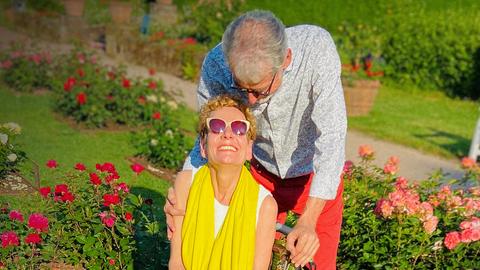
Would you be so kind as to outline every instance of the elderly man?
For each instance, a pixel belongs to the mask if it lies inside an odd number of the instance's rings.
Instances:
[[[241,15],[229,25],[223,36],[222,42],[210,51],[204,61],[197,95],[201,106],[211,97],[227,93],[241,95],[250,104],[258,125],[258,134],[254,145],[251,171],[257,181],[271,191],[278,204],[279,220],[284,221],[286,211],[291,210],[301,215],[287,239],[287,247],[291,252],[291,259],[297,265],[304,265],[313,258],[319,269],[335,269],[337,248],[339,242],[343,205],[342,199],[343,185],[340,176],[344,161],[344,154],[346,130],[346,113],[340,76],[341,66],[336,48],[328,32],[318,26],[302,25],[287,28],[269,11],[253,11]],[[170,230],[175,230],[171,215],[183,215],[182,209],[176,209],[174,195],[170,189],[165,209]],[[184,171],[202,165],[205,161],[200,158],[198,141],[184,165]]]

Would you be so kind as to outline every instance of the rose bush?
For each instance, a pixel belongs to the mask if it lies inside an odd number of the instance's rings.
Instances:
[[[193,138],[185,135],[183,131],[179,129],[179,125],[177,120],[169,115],[163,116],[158,115],[153,121],[152,128],[149,128],[132,136],[132,142],[137,150],[137,156],[142,156],[155,165],[161,167],[173,169],[178,169],[183,163],[188,153],[192,148],[194,143]]]
[[[420,182],[411,183],[403,177],[395,175],[398,168],[398,158],[393,157],[388,160],[383,168],[373,165],[374,153],[370,147],[363,146],[358,151],[363,160],[356,165],[349,161],[345,165],[343,175],[345,183],[344,201],[345,203],[343,224],[337,265],[339,269],[435,269],[440,268],[463,269],[478,269],[480,265],[478,258],[480,247],[480,172],[477,165],[466,159],[463,163],[466,170],[464,179],[452,180],[440,172],[433,174],[430,178]]]
[[[18,47],[12,47],[9,51],[0,58],[0,67],[2,78],[6,85],[17,91],[26,92],[31,92],[39,88],[51,89],[51,83],[54,67],[50,53],[46,52],[42,52],[34,49],[29,50]]]
[[[40,188],[39,192],[45,201],[45,210],[41,213],[34,213],[28,214],[18,210],[2,209],[0,219],[3,224],[0,233],[2,244],[0,251],[0,264],[9,269],[30,268],[35,269],[52,262],[85,267],[85,269],[133,269],[133,253],[135,249],[134,227],[136,212],[139,207],[139,197],[131,194],[128,185],[121,181],[114,164],[108,163],[97,164],[95,169],[89,169],[81,163],[75,164],[75,170],[60,176],[66,183],[53,186],[45,186]]]
[[[144,125],[154,119],[156,113],[167,114],[173,109],[167,103],[167,96],[162,90],[162,83],[151,78],[143,79],[132,79],[127,77],[124,70],[105,67],[98,64],[95,55],[81,50],[73,50],[69,55],[65,56],[63,61],[64,71],[59,77],[55,84],[55,109],[68,117],[72,117],[78,122],[83,122],[92,127],[102,127],[114,124],[133,126]]]
[[[0,180],[9,173],[17,171],[17,166],[24,160],[26,156],[24,152],[20,150],[18,146],[15,142],[15,137],[21,133],[21,128],[17,123],[9,122],[11,123],[0,124]]]

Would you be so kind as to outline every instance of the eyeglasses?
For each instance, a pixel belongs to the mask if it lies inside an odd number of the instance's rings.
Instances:
[[[245,93],[254,95],[257,98],[261,97],[265,97],[269,95],[271,91],[271,88],[278,72],[275,72],[275,73],[268,87],[264,90],[253,89],[243,88],[237,87],[236,85],[232,84],[232,88],[233,88],[240,91],[245,92]]]
[[[234,134],[241,136],[245,135],[248,131],[251,123],[245,120],[236,120],[231,122],[227,122],[221,119],[217,118],[207,118],[207,126],[210,131],[216,134],[223,133],[226,131],[227,126],[229,126]]]

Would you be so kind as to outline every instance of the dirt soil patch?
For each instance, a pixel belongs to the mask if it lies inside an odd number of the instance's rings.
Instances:
[[[36,189],[32,184],[31,182],[26,179],[22,176],[16,173],[12,173],[2,178],[4,179],[0,179],[0,194],[9,195],[20,194],[31,193],[36,191]]]

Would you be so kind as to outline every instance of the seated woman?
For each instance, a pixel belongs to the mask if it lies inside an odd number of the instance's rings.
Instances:
[[[174,231],[171,243],[171,251],[169,265],[170,269],[204,270],[209,269],[268,269],[275,235],[275,226],[277,211],[277,204],[269,192],[257,183],[244,165],[245,161],[252,158],[252,147],[256,132],[254,116],[242,102],[227,96],[221,96],[213,99],[203,106],[200,112],[199,127],[201,153],[208,163],[196,171],[183,171],[178,174],[174,187],[179,208],[186,209],[184,217],[178,216],[174,217],[175,226],[183,229]]]

